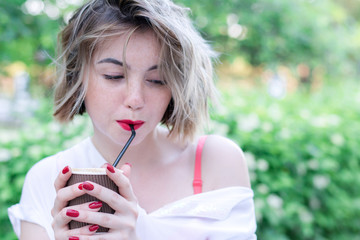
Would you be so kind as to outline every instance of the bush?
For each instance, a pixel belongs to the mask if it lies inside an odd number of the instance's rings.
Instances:
[[[255,202],[258,228],[257,232],[258,238],[263,240],[296,239],[302,240],[311,239],[359,239],[360,209],[360,147],[360,88],[356,86],[335,86],[325,88],[320,92],[310,95],[298,93],[281,100],[273,99],[264,92],[259,94],[259,90],[248,92],[237,89],[224,95],[225,104],[221,114],[214,115],[215,129],[223,129],[222,134],[227,135],[240,145],[245,153],[255,194]]]
[[[358,86],[325,87],[321,92],[311,94],[297,93],[280,100],[272,98],[263,90],[242,90],[238,88],[223,90],[223,107],[219,107],[213,115],[212,127],[214,132],[228,136],[241,146],[245,153],[255,194],[256,217],[258,226],[257,235],[261,240],[348,239],[358,239],[360,232],[360,191],[358,186],[360,182],[360,137],[360,90]],[[79,117],[71,124],[63,126],[53,122],[50,117],[51,107],[47,101],[43,101],[42,106],[32,119],[21,130],[1,129],[0,136],[1,145],[0,156],[0,216],[2,239],[9,240],[16,239],[9,222],[6,209],[19,201],[25,175],[29,168],[40,159],[66,148],[81,140],[90,133],[90,124],[87,118]]]
[[[61,125],[51,120],[51,108],[49,99],[43,99],[39,110],[35,114],[34,118],[25,120],[25,124],[20,130],[9,128],[0,128],[0,202],[0,232],[3,234],[0,239],[9,240],[17,239],[12,229],[7,213],[7,208],[19,202],[25,175],[32,165],[41,159],[54,154],[77,143],[88,135],[91,129],[89,121],[84,117],[77,117],[74,122],[67,125]]]

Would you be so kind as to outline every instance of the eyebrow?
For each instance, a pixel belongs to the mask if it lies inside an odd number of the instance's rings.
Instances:
[[[122,66],[124,66],[123,62],[120,61],[114,58],[107,58],[103,59],[97,62],[97,64],[106,63],[110,63],[124,67]],[[158,69],[158,65],[154,65],[150,67],[147,71],[150,71]],[[129,65],[128,68],[130,68]]]
[[[120,61],[116,59],[112,58],[106,58],[104,59],[103,59],[96,63],[99,63],[97,64],[106,63],[111,63],[117,65],[123,66],[123,62]]]

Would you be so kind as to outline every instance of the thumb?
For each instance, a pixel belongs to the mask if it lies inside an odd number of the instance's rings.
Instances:
[[[130,178],[132,165],[129,163],[124,163],[126,164],[122,165],[120,169],[122,170],[124,175],[128,178]]]

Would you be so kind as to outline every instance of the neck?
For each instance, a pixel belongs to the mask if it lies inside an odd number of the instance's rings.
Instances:
[[[164,147],[164,141],[169,141],[164,130],[156,128],[154,131],[139,142],[136,141],[136,136],[119,162],[118,167],[126,163],[129,163],[133,165],[137,165],[146,166],[150,164],[156,164],[160,161],[165,159],[161,157],[162,153],[162,149],[160,149]],[[113,164],[119,153],[123,149],[124,145],[119,145],[108,139],[103,139],[97,135],[92,136],[92,141],[94,145],[99,152],[109,164]]]

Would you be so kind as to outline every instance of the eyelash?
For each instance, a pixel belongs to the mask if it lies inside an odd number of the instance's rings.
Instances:
[[[104,74],[104,78],[108,80],[115,80],[122,79],[125,77],[122,75],[108,75]],[[161,80],[147,80],[148,82],[158,85],[166,85],[166,82]]]
[[[157,85],[163,85],[161,86],[166,85],[166,82],[161,80],[160,80],[147,80],[147,81]]]
[[[124,78],[124,76],[122,75],[108,75],[104,74],[104,78],[110,80],[116,80]]]

